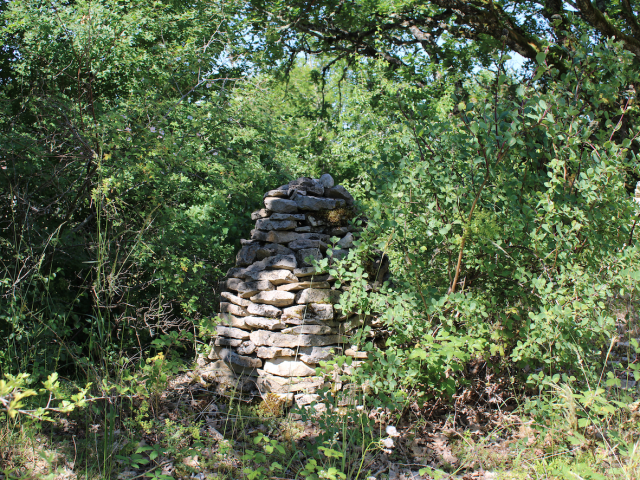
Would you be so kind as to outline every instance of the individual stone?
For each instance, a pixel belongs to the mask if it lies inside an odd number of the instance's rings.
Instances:
[[[270,243],[286,244],[292,242],[301,238],[301,235],[310,235],[308,234],[302,234],[294,232],[288,231],[270,231],[268,232],[260,230],[252,230],[251,234],[251,238],[257,240]]]
[[[211,382],[215,393],[224,394],[228,395],[227,389],[237,392],[250,393],[256,390],[256,379],[249,376],[237,376],[223,361],[217,361],[204,368],[197,371],[198,375],[207,382]],[[253,376],[257,376],[257,370]]]
[[[358,315],[354,315],[345,321],[340,324],[340,329],[341,333],[346,333],[351,331],[364,325],[365,321],[364,316]]]
[[[304,347],[323,346],[342,343],[345,343],[345,338],[339,335],[289,335],[280,333],[258,330],[250,333],[250,338],[253,343],[259,346],[271,346],[291,348]]]
[[[296,239],[318,240],[324,243],[328,243],[330,239],[330,236],[326,234],[318,233],[301,233],[303,234],[298,234],[298,238]]]
[[[227,279],[224,285],[226,289],[231,290],[238,291],[238,287],[242,285],[244,282],[240,279],[234,278],[230,278],[228,279]]]
[[[336,200],[331,198],[327,198],[306,196],[300,196],[295,199],[295,203],[298,209],[312,211],[331,210],[336,208]]]
[[[232,294],[229,292],[221,292],[221,297],[225,299],[234,304],[244,307],[248,307],[252,303],[250,301],[237,296]]]
[[[254,281],[242,282],[237,288],[238,293],[241,298],[249,298],[257,294],[258,292],[275,290],[275,287],[272,283],[265,279],[261,279]],[[289,274],[289,272],[285,272]]]
[[[282,315],[282,311],[276,307],[270,305],[260,304],[256,304],[249,302],[249,304],[247,307],[247,311],[252,315],[262,317],[274,318],[278,318]]]
[[[267,209],[273,212],[278,213],[294,213],[298,211],[298,206],[296,202],[291,200],[275,197],[264,197],[264,203]]]
[[[277,221],[279,220],[274,220],[270,219],[261,219],[256,222],[256,229],[266,231],[276,230],[279,231],[290,230],[294,230],[297,226],[297,222],[293,220],[285,220]]]
[[[248,274],[248,279],[256,281],[269,281],[273,285],[281,285],[287,283],[295,283],[299,280],[290,271],[284,270],[271,270],[269,271],[265,271]],[[247,298],[245,294],[241,294],[240,297]],[[273,287],[268,289],[262,289],[265,290],[273,290]]]
[[[314,227],[306,226],[302,226],[304,227],[297,227],[293,230],[296,232],[301,233],[309,233],[313,230],[310,230]]]
[[[253,316],[243,318],[247,326],[253,329],[274,330],[281,330],[287,326],[278,319]]]
[[[299,292],[296,296],[296,303],[300,304],[313,303],[335,304],[339,302],[341,292],[335,290],[317,289],[310,288]]]
[[[338,332],[330,327],[322,325],[299,325],[301,326],[290,327],[281,331],[285,334],[298,335],[308,334],[311,335],[323,335],[334,334]]]
[[[264,358],[266,359],[278,357],[293,356],[296,354],[295,350],[287,348],[275,347],[269,347],[259,346],[256,353],[259,358]]]
[[[292,305],[294,303],[295,295],[289,292],[275,291],[266,291],[258,293],[257,295],[251,297],[251,301],[255,303],[262,303],[271,305],[279,307],[284,306]]]
[[[270,217],[271,220],[287,220],[304,221],[306,217],[306,215],[301,213],[300,214],[288,213],[273,213]]]
[[[306,305],[297,305],[286,308],[283,311],[281,319],[284,322],[293,324],[319,322],[324,322],[333,320],[334,316],[334,309],[332,304],[321,304],[311,303]]]
[[[268,373],[284,377],[303,377],[315,375],[315,369],[308,366],[304,363],[299,361],[294,357],[281,357],[264,361],[263,370]]]
[[[296,256],[293,254],[288,255],[278,255],[269,257],[264,260],[267,268],[278,269],[283,269],[293,271],[297,266]]]
[[[214,345],[218,346],[237,347],[241,345],[244,341],[240,339],[235,339],[223,337],[216,337]],[[216,359],[218,359],[217,354],[215,354],[216,356],[215,360]],[[215,353],[215,350],[211,351]]]
[[[306,347],[298,349],[298,358],[305,363],[314,365],[320,362],[329,360],[336,355],[342,355],[342,347],[334,346],[328,346],[326,347]]]
[[[244,341],[237,347],[236,352],[240,355],[249,355],[255,352],[256,348],[255,344],[254,344],[250,341]]]
[[[296,252],[296,257],[298,265],[303,266],[309,266],[313,265],[314,261],[318,261],[322,260],[323,256],[319,248],[304,248]]]
[[[237,316],[248,316],[249,314],[245,307],[240,306],[232,303],[224,302],[220,302],[220,313],[228,313]]]
[[[262,260],[268,257],[278,255],[285,255],[294,254],[294,251],[288,248],[283,245],[274,243],[272,243],[259,247],[256,253],[256,257],[258,260]]]
[[[259,376],[255,381],[257,387],[261,393],[290,393],[310,391],[314,391],[318,388],[324,385],[324,379],[321,377],[304,377],[300,380],[296,381],[286,377],[281,377],[269,374],[261,369],[257,372]]]
[[[221,313],[217,316],[220,320],[219,324],[223,326],[235,327],[237,328],[251,330],[246,324],[244,318],[246,317],[237,317],[231,314],[227,313]]]
[[[342,237],[348,233],[354,231],[355,231],[355,227],[349,226],[346,226],[342,227],[335,227],[331,228],[328,232],[328,234],[332,236]]]
[[[298,268],[294,269],[293,274],[298,277],[305,277],[314,275],[316,272],[316,268],[314,267],[301,267],[303,268]]]
[[[294,401],[298,407],[302,407],[311,404],[320,400],[320,395],[316,394],[301,393],[294,396]]]
[[[329,283],[325,281],[321,282],[306,281],[300,282],[292,284],[288,284],[282,285],[277,287],[277,290],[282,291],[296,291],[310,288],[323,289],[328,289],[331,287]]]
[[[293,191],[304,191],[307,195],[311,195],[322,196],[324,193],[324,188],[323,184],[319,181],[308,177],[302,177],[289,183],[290,193],[291,196]]]
[[[220,359],[226,363],[231,363],[242,367],[249,368],[260,368],[262,365],[262,360],[242,355],[239,355],[228,349],[221,347],[216,346],[214,348],[216,352]]]
[[[257,211],[254,211],[251,215],[251,219],[255,221],[260,219],[269,217],[270,213],[267,209],[261,209]]]
[[[351,348],[344,350],[344,354],[347,356],[353,357],[357,359],[366,359],[369,357],[368,356],[367,352],[359,351],[355,349]]]
[[[330,188],[325,189],[324,195],[329,198],[337,199],[341,199],[345,201],[347,206],[352,206],[354,203],[354,198],[344,187],[340,185],[335,186]]]
[[[260,248],[260,244],[256,243],[252,243],[242,247],[236,256],[236,265],[239,267],[248,266],[253,263],[256,259],[256,251]]]
[[[288,246],[290,249],[295,251],[299,250],[314,249],[318,249],[322,252],[326,251],[327,247],[326,243],[319,240],[304,239],[300,239],[289,243]]]
[[[219,325],[216,327],[218,335],[226,337],[244,340],[248,340],[250,337],[250,332],[242,330],[237,328],[229,327]]]
[[[320,177],[319,182],[323,185],[324,189],[333,187],[335,183],[333,177],[329,174],[324,174]]]
[[[354,246],[353,242],[354,238],[352,233],[347,233],[342,239],[337,242],[337,246],[342,249],[348,249],[353,247]]]
[[[226,276],[228,278],[238,278],[242,279],[244,278],[244,274],[246,270],[246,267],[232,267],[227,271]]]
[[[309,215],[307,215],[307,221],[312,227],[316,227],[325,226],[326,222],[313,216]]]
[[[264,194],[264,197],[274,197],[285,198],[289,196],[289,191],[288,187],[283,189],[277,189],[271,190]]]
[[[330,256],[328,253],[327,256],[332,260],[341,260],[347,257],[348,256],[349,250],[345,249],[332,249]]]

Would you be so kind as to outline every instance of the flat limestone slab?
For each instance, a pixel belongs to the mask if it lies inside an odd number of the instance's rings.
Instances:
[[[266,281],[276,286],[288,283],[297,283],[299,279],[290,272],[291,271],[285,270],[270,270],[268,271],[264,271],[253,274],[251,278],[258,282],[262,281]],[[274,290],[272,289],[260,289],[261,291],[270,290]]]
[[[297,335],[324,335],[337,334],[338,332],[334,329],[330,327],[322,325],[299,325],[301,326],[290,327],[283,330],[282,331],[283,334]]]
[[[265,197],[264,200],[265,207],[272,212],[279,213],[296,213],[298,210],[298,205],[294,201],[282,198],[274,197]]]
[[[310,288],[323,289],[330,289],[330,285],[327,281],[321,282],[304,281],[304,282],[293,283],[291,284],[286,284],[278,286],[276,290],[281,291],[296,291]]]
[[[245,299],[253,296],[262,291],[268,291],[275,290],[275,287],[272,283],[265,279],[266,280],[262,280],[247,282],[242,282],[236,287],[240,297]]]
[[[250,332],[242,330],[237,328],[229,327],[218,325],[216,328],[219,336],[221,336],[238,339],[244,340],[248,340],[250,337]]]
[[[341,292],[334,290],[318,289],[310,288],[299,292],[296,296],[296,303],[301,304],[313,303],[326,304],[335,304],[339,302]]]
[[[346,338],[340,335],[292,335],[258,330],[250,333],[250,337],[251,341],[258,346],[270,346],[292,348],[303,347],[324,346],[346,343]]]
[[[221,302],[220,305],[220,313],[228,313],[237,316],[247,316],[250,314],[245,307],[240,306],[233,303]]]
[[[243,329],[250,330],[245,321],[245,317],[237,317],[231,314],[227,313],[222,313],[217,316],[220,318],[220,325],[223,326],[233,327]]]
[[[320,304],[312,303],[310,304],[293,306],[283,309],[282,321],[289,323],[305,320],[306,322],[315,321],[331,321],[334,317],[334,309],[332,304]]]
[[[270,330],[268,331],[277,330],[281,330],[285,328],[286,324],[281,322],[279,319],[251,316],[243,317],[247,326],[253,329]]]
[[[275,375],[286,377],[301,377],[312,376],[316,374],[315,368],[310,367],[304,363],[299,361],[293,357],[281,357],[264,361],[263,370],[268,373]]]
[[[287,244],[294,241],[299,239],[301,235],[307,235],[290,231],[264,231],[255,229],[251,231],[251,239],[265,242],[281,244]]]
[[[271,218],[257,220],[255,226],[258,230],[266,231],[279,230],[277,231],[294,230],[297,226],[297,221],[293,220],[274,220],[271,216]]]
[[[275,306],[280,307],[291,305],[294,303],[295,295],[289,292],[273,291],[266,291],[260,292],[258,294],[251,297],[251,301],[255,303],[261,303]]]
[[[221,297],[236,305],[244,307],[247,307],[251,305],[251,301],[244,299],[229,292],[222,292]]]
[[[270,374],[261,369],[258,372],[259,376],[256,380],[256,385],[261,393],[284,393],[307,392],[313,392],[318,388],[324,385],[324,379],[321,377],[308,377],[298,380],[290,377],[288,378]]]
[[[275,243],[271,243],[261,246],[256,252],[256,257],[258,260],[262,260],[268,257],[279,255],[285,255],[294,254],[293,250],[288,248],[283,245]]]
[[[282,310],[276,307],[271,305],[250,303],[247,307],[247,311],[252,315],[255,316],[273,318],[279,318],[282,314]]]
[[[258,358],[253,358],[248,356],[240,355],[235,353],[229,349],[219,346],[215,346],[214,348],[219,358],[226,363],[234,364],[242,367],[249,368],[260,368],[263,362]]]
[[[267,359],[279,357],[289,356],[293,356],[297,353],[295,350],[289,348],[275,347],[269,347],[259,346],[256,353],[259,358]]]

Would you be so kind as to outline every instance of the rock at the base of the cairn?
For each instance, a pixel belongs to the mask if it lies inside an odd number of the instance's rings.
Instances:
[[[314,262],[319,261],[323,258],[321,251],[317,248],[304,248],[297,251],[295,256],[297,261],[297,265],[302,266],[312,266]],[[307,242],[312,242],[311,240]]]
[[[214,348],[219,358],[226,363],[233,364],[241,367],[250,368],[260,368],[263,362],[258,358],[253,358],[248,356],[240,355],[227,348],[223,347],[216,346]]]
[[[311,376],[316,374],[315,368],[310,367],[304,363],[297,360],[294,356],[289,357],[281,357],[270,360],[264,360],[263,370],[268,373],[284,377],[302,377]]]
[[[268,359],[279,357],[289,356],[293,356],[296,354],[296,350],[288,348],[276,347],[269,347],[259,346],[256,353],[259,358]]]
[[[256,350],[257,346],[250,341],[244,341],[236,348],[236,352],[240,355],[249,355],[253,354]]]
[[[212,363],[212,368],[219,370],[224,372],[225,370],[229,373],[233,373],[246,376],[257,377],[258,375],[258,370],[261,370],[253,367],[245,367],[232,363],[226,362],[222,360],[217,361]]]
[[[345,343],[345,338],[340,335],[291,335],[279,333],[260,330],[252,331],[249,337],[253,343],[259,346],[270,346],[291,348],[302,347],[324,346]]]
[[[307,392],[315,391],[320,387],[324,385],[324,379],[321,377],[304,377],[300,379],[296,379],[292,377],[282,377],[270,374],[260,368],[256,382],[257,388],[262,394],[267,393],[284,393]]]
[[[255,376],[237,376],[223,361],[218,361],[209,364],[199,369],[196,373],[204,380],[217,385],[217,393],[224,393],[224,389],[229,389],[244,393],[250,393],[256,390]]]
[[[322,361],[327,361],[337,355],[341,355],[343,350],[341,347],[333,346],[328,346],[324,347],[308,347],[300,348],[297,353],[298,358],[305,363],[315,365]]]
[[[255,303],[259,303],[266,304],[278,307],[282,307],[291,305],[294,303],[295,295],[289,292],[275,291],[264,291],[257,294],[251,297],[251,301]]]

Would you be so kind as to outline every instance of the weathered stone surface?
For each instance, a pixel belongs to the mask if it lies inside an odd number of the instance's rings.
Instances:
[[[334,249],[331,251],[331,255],[327,254],[328,257],[333,260],[341,260],[347,257],[349,252],[349,250],[345,249]]]
[[[215,369],[222,372],[230,373],[234,373],[247,376],[258,377],[258,370],[254,367],[246,367],[222,360],[218,360],[210,365],[210,368]]]
[[[290,335],[279,333],[258,330],[251,333],[250,338],[253,343],[259,346],[271,346],[292,348],[301,347],[323,346],[335,344],[344,343],[346,339],[339,335]]]
[[[226,363],[234,364],[242,367],[249,368],[260,368],[262,365],[262,360],[259,359],[237,354],[230,350],[223,347],[216,346],[214,348],[219,358]]]
[[[274,330],[281,330],[287,326],[278,319],[253,316],[248,317],[244,317],[244,320],[247,326],[253,329]]]
[[[287,220],[304,221],[306,217],[306,215],[301,213],[297,214],[291,213],[273,213],[270,218],[272,220]]]
[[[299,239],[289,243],[288,246],[290,249],[295,251],[300,250],[312,249],[313,248],[318,249],[322,252],[326,251],[327,247],[326,243],[319,240],[303,239]]]
[[[328,243],[330,239],[330,236],[326,234],[318,233],[301,233],[303,234],[298,234],[298,239],[317,240],[319,240],[324,243]]]
[[[256,253],[256,257],[258,260],[262,260],[268,257],[278,255],[285,255],[294,254],[293,250],[288,248],[283,245],[274,243],[270,243],[259,248]]]
[[[326,347],[310,347],[300,348],[298,351],[298,358],[305,363],[313,365],[317,364],[321,361],[328,361],[336,355],[342,355],[342,347],[334,346],[328,346]]]
[[[324,379],[321,377],[303,377],[303,379],[296,381],[289,377],[281,377],[269,374],[261,369],[258,372],[259,376],[256,380],[257,387],[262,394],[267,393],[289,393],[315,391],[318,388],[324,385]]]
[[[342,237],[348,233],[356,230],[356,227],[350,226],[346,226],[342,227],[334,227],[330,229],[329,228],[328,234],[332,236],[335,236]]]
[[[287,284],[283,285],[277,287],[277,290],[282,291],[296,291],[310,288],[323,289],[330,289],[330,285],[327,281],[321,282],[305,281],[291,284]]]
[[[320,400],[320,395],[315,394],[300,393],[302,394],[296,394],[294,398],[295,402],[298,407],[302,407],[318,401]]]
[[[295,350],[289,348],[273,347],[269,347],[259,346],[256,353],[259,358],[264,358],[266,359],[278,357],[293,356],[296,354]]]
[[[298,268],[294,269],[293,274],[298,277],[304,277],[311,276],[317,273],[315,267],[301,267],[303,268]]]
[[[350,348],[345,350],[344,355],[353,357],[357,359],[366,359],[369,357],[368,356],[367,352],[359,351],[356,350],[352,348]]]
[[[315,259],[317,261],[322,260],[323,256],[319,248],[304,248],[297,251],[296,254],[297,264],[301,266],[312,266]],[[306,240],[309,242],[318,242],[316,241],[310,241]]]
[[[250,279],[258,281],[269,281],[273,285],[281,285],[287,283],[294,283],[298,282],[298,278],[293,275],[290,271],[286,270],[270,270],[254,273],[256,274],[251,274]],[[240,295],[244,298],[247,298],[243,295]]]
[[[334,309],[332,304],[319,304],[311,303],[306,305],[297,305],[290,307],[284,309],[281,319],[284,322],[294,324],[331,321],[334,317]]]
[[[260,230],[252,230],[251,234],[251,238],[257,240],[265,242],[283,244],[289,243],[298,239],[304,234],[288,231],[270,231],[268,232]]]
[[[293,271],[297,266],[296,256],[293,254],[288,255],[277,255],[269,257],[263,260],[267,266],[267,268],[276,269],[283,269]]]
[[[324,189],[333,187],[335,184],[333,177],[329,174],[324,174],[320,177],[319,182],[323,185]]]
[[[264,199],[264,203],[267,209],[273,212],[278,213],[294,213],[298,211],[298,207],[295,201],[282,198],[274,197],[267,197]]]
[[[250,337],[250,332],[242,330],[237,328],[229,327],[219,325],[216,327],[218,335],[226,337],[244,340],[248,340]]]
[[[313,227],[318,227],[326,225],[326,222],[311,215],[307,215],[307,222]]]
[[[341,333],[346,333],[364,325],[365,321],[364,317],[360,315],[354,315],[343,322],[339,325]]]
[[[322,335],[335,334],[339,332],[330,327],[322,325],[299,325],[301,326],[290,327],[281,331],[285,334],[300,335],[306,334],[313,335]]]
[[[266,193],[265,193],[263,197],[273,197],[284,198],[288,197],[289,193],[289,189],[287,188],[281,189],[283,188],[281,188],[277,189],[271,190]]]
[[[249,302],[249,304],[247,307],[247,311],[252,315],[263,317],[274,318],[278,318],[282,315],[282,311],[276,307],[270,305],[260,304],[256,304]]]
[[[217,346],[234,347],[234,348],[240,346],[243,342],[243,340],[239,339],[235,339],[223,337],[216,337],[215,341],[215,345]],[[216,358],[214,359],[218,359],[218,358],[217,354],[215,354]],[[216,353],[215,352],[212,348],[212,352]]]
[[[238,290],[238,287],[244,283],[242,280],[235,278],[230,278],[226,280],[225,285],[226,289],[236,291]]]
[[[219,324],[223,326],[233,327],[237,328],[251,330],[246,324],[244,318],[246,317],[237,317],[231,314],[227,313],[221,313],[217,316],[220,320]]]
[[[317,303],[334,304],[339,302],[340,292],[335,290],[317,289],[307,289],[300,292],[296,295],[296,303],[300,304],[313,303]]]
[[[279,307],[291,305],[294,303],[295,295],[289,292],[275,291],[265,291],[251,297],[251,301],[255,303],[261,303],[275,306]]]
[[[246,393],[256,390],[255,378],[248,378],[257,376],[257,370],[253,369],[244,376],[239,376],[235,374],[233,370],[229,368],[229,365],[220,360],[210,364],[205,368],[198,370],[197,374],[206,381],[215,382],[218,386],[217,393],[225,393],[225,389],[228,388]],[[242,371],[242,367],[235,367]]]
[[[352,233],[347,233],[342,239],[337,242],[337,246],[341,248],[342,249],[348,249],[353,247],[354,246],[353,242],[354,238]]]
[[[256,281],[243,282],[237,286],[238,295],[242,298],[249,298],[257,294],[258,292],[275,290],[275,287],[272,283],[265,279],[260,279]]]
[[[251,302],[247,300],[232,294],[229,292],[221,292],[221,297],[225,299],[234,304],[244,307],[248,307],[251,303]]]
[[[220,313],[228,313],[237,316],[248,316],[249,314],[245,307],[240,306],[232,303],[222,302],[220,304]]]
[[[306,226],[302,226],[304,227],[296,227],[294,231],[300,233],[309,233],[313,230],[310,230],[314,227]]]
[[[330,188],[325,189],[324,195],[329,198],[340,199],[345,200],[347,206],[350,206],[354,204],[354,199],[350,193],[341,185],[337,185]]]
[[[302,177],[289,183],[290,195],[292,191],[305,191],[307,195],[311,195],[322,196],[324,193],[324,187],[322,183],[318,180],[307,177]]]
[[[315,375],[315,369],[308,366],[304,363],[299,361],[294,357],[281,357],[264,361],[263,370],[268,373],[284,377],[303,377]]]
[[[256,259],[256,251],[260,248],[260,244],[256,243],[251,243],[253,244],[246,245],[241,248],[236,257],[236,266],[240,267],[247,266],[253,263]]]
[[[288,230],[294,230],[297,226],[297,222],[293,220],[281,220],[281,221],[270,219],[261,219],[256,221],[256,229],[266,231],[277,230],[281,231]]]
[[[261,210],[255,211],[251,214],[251,219],[255,221],[259,219],[265,218],[269,217],[270,214],[269,210],[265,209],[259,209]]]
[[[336,200],[331,198],[327,198],[308,196],[299,196],[295,198],[295,203],[298,209],[303,210],[311,211],[330,210],[336,208]]]
[[[256,348],[255,344],[254,344],[250,341],[244,341],[237,347],[236,352],[240,355],[249,355],[255,352]]]

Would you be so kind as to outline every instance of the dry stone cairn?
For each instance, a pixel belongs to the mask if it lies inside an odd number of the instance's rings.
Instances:
[[[264,197],[264,208],[253,213],[251,217],[256,223],[249,240],[241,240],[242,246],[236,257],[236,267],[229,271],[221,295],[220,320],[210,358],[218,374],[218,379],[247,392],[256,390],[263,395],[267,393],[294,395],[299,404],[325,382],[323,377],[316,375],[316,368],[320,362],[342,354],[359,355],[346,346],[348,331],[360,325],[333,308],[342,293],[333,287],[333,277],[316,272],[312,261],[324,258],[331,252],[330,260],[344,258],[353,244],[355,229],[348,221],[353,217],[354,199],[344,187],[335,184],[332,177],[326,173],[320,179],[300,178],[266,193]],[[339,237],[332,249],[331,237]]]

